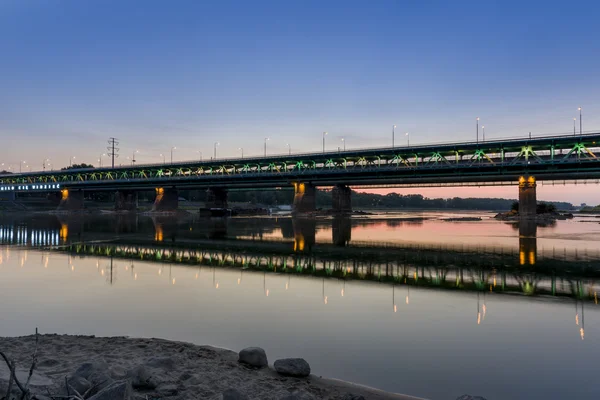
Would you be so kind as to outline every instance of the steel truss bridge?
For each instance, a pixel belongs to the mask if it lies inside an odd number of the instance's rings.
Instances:
[[[194,161],[169,164],[140,165],[114,168],[101,168],[24,173],[0,176],[0,191],[22,192],[55,191],[63,188],[93,190],[114,190],[122,188],[140,190],[169,186],[181,188],[190,187],[258,188],[288,186],[295,182],[309,182],[317,186],[350,185],[423,184],[481,182],[517,182],[520,176],[531,175],[538,181],[553,180],[600,179],[600,132],[581,135],[540,137],[534,138],[415,146],[411,147],[383,148],[278,156]]]

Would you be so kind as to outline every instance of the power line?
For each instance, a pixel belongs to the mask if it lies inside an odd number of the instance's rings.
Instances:
[[[115,162],[115,158],[116,158],[120,157],[118,153],[120,149],[114,146],[120,145],[119,144],[118,139],[111,137],[108,141],[109,146],[107,147],[108,153],[107,153],[112,159],[112,168],[114,168]]]

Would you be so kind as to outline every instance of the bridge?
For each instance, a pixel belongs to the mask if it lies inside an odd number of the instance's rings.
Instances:
[[[152,189],[156,191],[155,211],[172,211],[178,207],[178,188],[207,188],[207,208],[227,208],[227,190],[287,187],[294,187],[294,211],[309,212],[315,210],[315,187],[332,187],[333,209],[339,212],[351,211],[351,186],[417,185],[440,184],[513,184],[519,188],[520,212],[523,217],[535,213],[537,181],[600,179],[600,132],[582,135],[553,136],[477,142],[453,143],[381,148],[262,157],[223,159],[107,168],[78,169],[14,174],[0,176],[0,193],[13,196],[17,193],[50,192],[60,196],[60,208],[72,210],[83,208],[83,192],[92,190],[115,191],[115,209],[120,210],[134,210],[137,206],[137,191]]]

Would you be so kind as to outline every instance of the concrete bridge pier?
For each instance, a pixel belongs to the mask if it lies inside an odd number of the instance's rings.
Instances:
[[[293,213],[305,213],[315,211],[316,207],[316,190],[314,185],[310,183],[300,182],[294,182],[294,192],[295,190],[293,205]]]
[[[228,209],[228,193],[227,189],[218,187],[217,187],[207,189],[205,207],[211,209],[209,208]]]
[[[71,190],[65,188],[61,190],[61,197],[60,202],[57,209],[60,211],[76,211],[84,209],[84,194],[83,190]]]
[[[534,219],[536,215],[537,204],[536,187],[536,182],[535,177],[527,175],[519,177],[519,215],[521,219]]]
[[[133,212],[137,210],[138,204],[138,199],[137,192],[129,190],[120,190],[115,193],[115,211],[128,211]]]
[[[332,192],[332,208],[335,213],[352,213],[351,196],[351,190],[347,185],[338,184],[333,187]]]
[[[176,211],[178,208],[178,193],[177,189],[173,188],[164,188],[160,187],[155,189],[156,193],[156,196],[152,211],[163,212]]]

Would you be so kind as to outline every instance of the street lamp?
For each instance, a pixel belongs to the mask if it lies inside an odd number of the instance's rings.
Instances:
[[[242,147],[240,147],[237,149],[241,151],[241,157],[243,160],[244,156],[244,152]]]
[[[172,165],[173,163],[173,150],[174,150],[178,149],[175,147],[171,147],[170,154],[171,156],[170,161]]]
[[[325,136],[329,133],[327,132],[323,132],[323,153],[325,153]]]
[[[214,145],[214,157],[215,161],[217,157],[217,147],[219,144],[219,142],[215,142]]]
[[[166,160],[165,155],[161,153],[160,155],[163,159],[163,164],[166,164]]]
[[[580,129],[580,135],[582,135],[582,108],[581,106],[578,108],[579,112]]]
[[[396,125],[393,125],[392,142],[392,148],[396,147],[395,146],[395,131]]]
[[[69,162],[69,167],[73,166],[72,165],[72,160],[76,158],[75,156],[71,156]]]
[[[266,158],[267,154],[267,142],[269,139],[268,137],[264,139],[264,155]]]
[[[288,142],[286,145],[288,146],[288,154],[291,155],[291,146]]]
[[[106,156],[106,153],[104,153],[100,155],[99,158],[99,166],[102,167],[102,157]]]
[[[575,136],[576,134],[576,118],[573,118],[573,130]]]
[[[132,166],[134,165],[136,161],[135,158],[135,154],[140,152],[137,150],[135,150],[132,154]]]
[[[200,161],[202,161],[202,156],[203,158],[202,151],[196,151],[198,152],[200,157]]]
[[[483,142],[485,142],[485,126],[482,126],[482,132]]]
[[[407,138],[407,147],[410,147],[410,137],[408,132],[406,132],[405,135]]]
[[[23,172],[22,171],[22,165],[27,163],[25,162],[27,161],[21,161],[19,164],[19,173]],[[26,167],[28,166],[26,165],[25,165]]]
[[[346,150],[346,145],[345,138],[341,138],[341,140],[343,143],[343,149],[345,153]]]
[[[478,116],[476,119],[476,143],[478,143],[479,133],[479,120],[480,120]]]
[[[47,170],[46,169],[47,162],[51,160],[49,159],[44,159],[43,162],[43,171]]]

